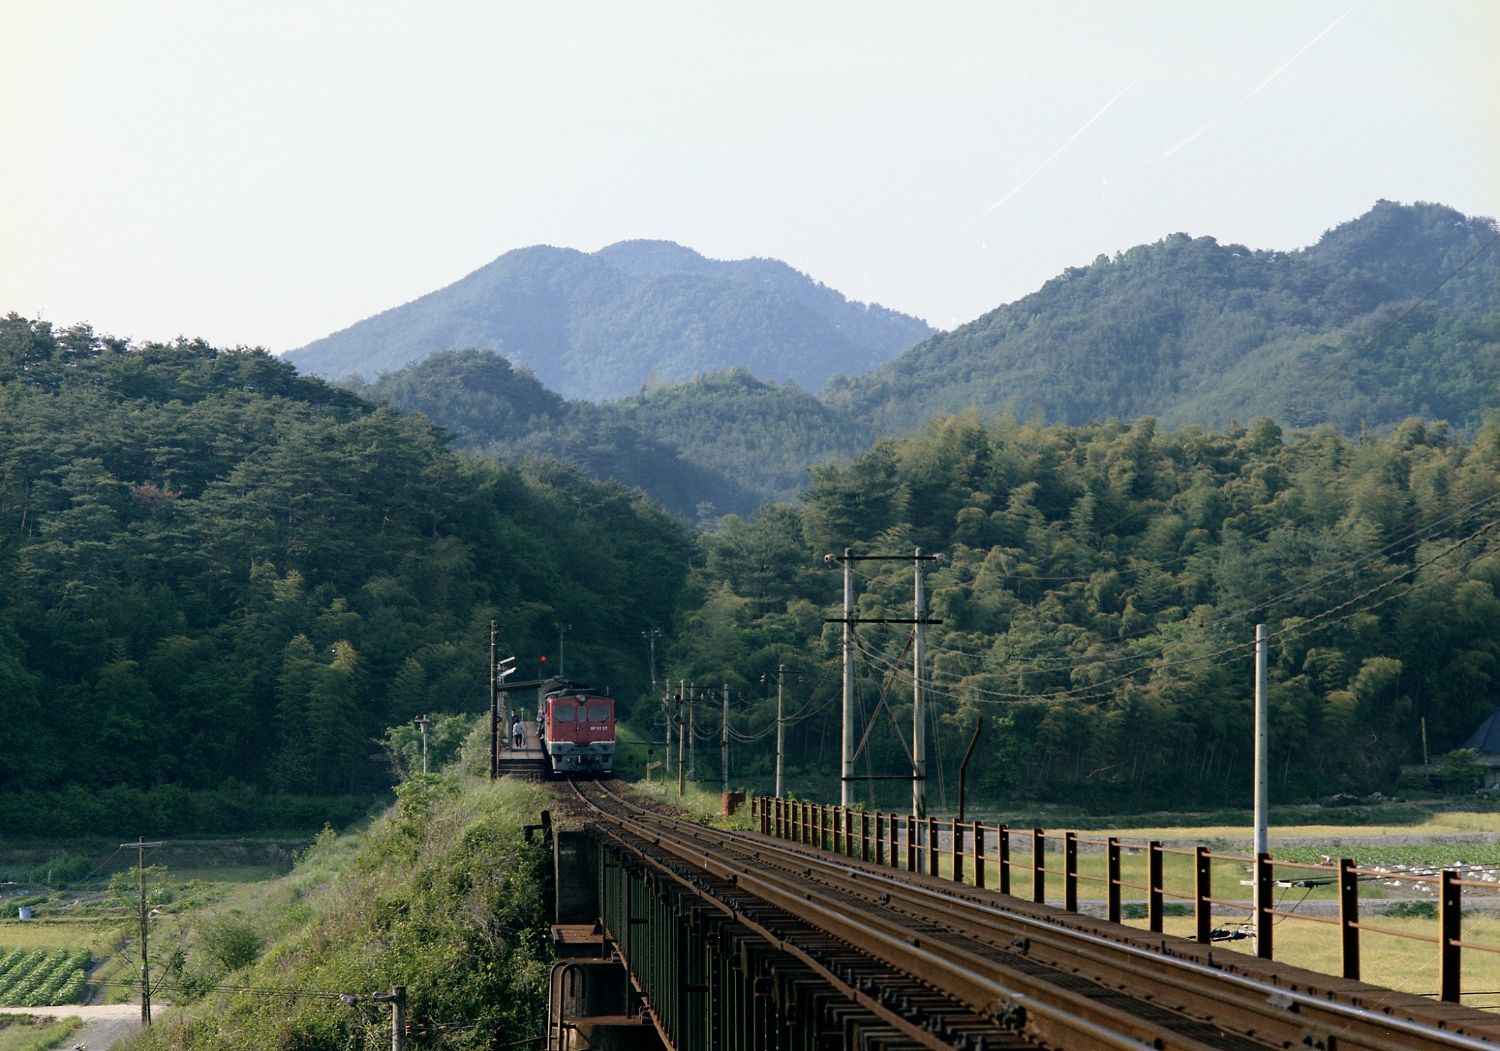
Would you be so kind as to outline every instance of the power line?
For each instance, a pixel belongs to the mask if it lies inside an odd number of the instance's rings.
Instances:
[[[1205,629],[1232,621],[1243,621],[1269,608],[1283,603],[1324,583],[1345,575],[1352,575],[1357,568],[1383,555],[1402,554],[1413,550],[1425,540],[1432,539],[1442,525],[1451,523],[1500,499],[1499,488],[1463,506],[1436,517],[1430,514],[1403,524],[1396,537],[1379,548],[1367,552],[1322,574],[1294,586],[1278,594],[1261,594],[1240,610],[1218,614],[1213,621],[1199,626]],[[1029,658],[1039,664],[1046,662],[1058,670],[1079,666],[1095,667],[1099,665],[1146,659],[1148,654],[1128,653],[1119,656],[1083,655],[1060,657],[1036,655]],[[1111,639],[1093,639],[1090,648],[1125,646],[1129,639],[1158,634],[1164,627],[1188,623],[1188,617],[1181,620],[1162,623]],[[958,649],[937,647],[936,653],[962,656],[969,659],[984,660],[988,655]]]
[[[1500,526],[1500,520],[1493,520],[1480,529],[1445,549],[1356,596],[1314,617],[1283,628],[1268,638],[1292,638],[1333,627],[1410,594],[1425,585],[1420,581],[1414,581],[1399,591],[1357,608],[1349,609],[1445,557],[1466,544]],[[1243,659],[1243,652],[1252,648],[1252,644],[1244,641],[1207,653],[1142,667],[1077,689],[1026,693],[992,690],[973,686],[961,687],[976,700],[990,698],[1000,701],[1033,703],[1066,700],[1103,700],[1116,694],[1110,685],[1132,678],[1142,672],[1156,673],[1170,668],[1206,662],[1221,665],[1230,663],[1226,658]],[[1467,569],[1494,552],[1486,549],[1459,565],[1442,570],[1436,577],[1440,580]],[[927,687],[937,694],[956,701],[964,699],[961,694],[935,680],[923,680]],[[873,664],[906,673],[896,664],[866,649],[860,652]],[[1342,610],[1349,611],[1324,625],[1317,622]]]

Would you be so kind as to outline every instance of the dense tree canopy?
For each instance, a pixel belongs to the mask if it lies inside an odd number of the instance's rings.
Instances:
[[[769,780],[775,683],[786,685],[797,789],[831,795],[838,744],[839,578],[824,554],[942,552],[929,575],[933,794],[939,805],[975,719],[989,727],[974,772],[986,793],[1117,806],[1243,800],[1248,792],[1252,625],[1270,630],[1273,765],[1282,799],[1393,785],[1399,765],[1420,758],[1423,725],[1434,756],[1457,747],[1500,696],[1500,560],[1492,553],[1500,498],[1500,425],[1488,422],[1464,440],[1445,425],[1406,419],[1383,435],[1285,429],[1266,417],[1222,430],[1167,430],[1150,417],[1069,427],[968,414],[934,418],[918,436],[879,439],[853,459],[815,465],[800,499],[725,518],[697,539],[642,494],[556,459],[500,463],[457,455],[433,424],[311,379],[259,351],[219,350],[197,342],[141,346],[9,315],[0,327],[0,694],[23,737],[0,759],[0,793],[11,806],[47,804],[48,792],[86,793],[109,814],[140,805],[209,817],[190,794],[211,793],[217,811],[244,813],[247,793],[363,794],[387,781],[376,743],[417,714],[484,710],[487,622],[500,620],[503,647],[528,662],[566,632],[569,667],[614,688],[639,733],[660,734],[643,633],[658,629],[661,678],[732,693],[736,778]],[[569,407],[491,354],[437,358],[430,384],[404,388],[413,401],[447,390],[459,436],[477,446],[487,427],[520,458],[539,418],[568,420]],[[906,626],[862,626],[857,646],[865,771],[901,773],[910,691]],[[733,373],[647,394],[628,410],[696,442],[730,406],[781,407],[811,434],[821,425],[796,392]],[[856,579],[860,617],[911,615],[910,564],[864,562]],[[727,473],[751,458],[784,465],[790,455],[751,424],[714,446]],[[376,388],[396,400],[409,376]]]
[[[707,375],[682,384],[660,383],[641,395],[606,404],[561,400],[525,369],[516,369],[492,351],[446,351],[372,382],[346,381],[350,388],[370,399],[424,415],[445,427],[459,446],[504,462],[552,458],[575,464],[594,477],[640,489],[684,520],[706,520],[727,513],[746,514],[765,501],[790,498],[807,483],[809,465],[862,452],[869,442],[868,431],[793,385],[778,386],[761,382],[743,368]]]
[[[704,683],[726,676],[745,702],[730,721],[735,734],[750,742],[769,727],[777,666],[793,668],[799,724],[788,739],[801,790],[837,791],[839,656],[836,615],[842,585],[823,554],[941,552],[946,560],[930,571],[929,683],[935,745],[933,797],[940,800],[976,718],[989,725],[974,768],[988,794],[1119,806],[1246,800],[1249,794],[1253,624],[1266,623],[1271,641],[1271,743],[1277,795],[1284,799],[1393,786],[1400,763],[1421,762],[1423,720],[1433,755],[1455,748],[1500,699],[1500,558],[1495,555],[1500,489],[1500,429],[1488,424],[1471,444],[1458,444],[1446,429],[1408,420],[1386,438],[1345,439],[1330,429],[1284,435],[1269,419],[1223,432],[1162,431],[1151,418],[1076,428],[982,422],[973,416],[936,419],[919,437],[881,443],[850,465],[820,468],[799,506],[772,507],[701,538],[707,554],[690,587],[691,607],[672,653],[673,676]],[[909,628],[874,624],[858,630],[860,737],[874,723],[860,773],[909,770],[899,737],[910,734]],[[912,563],[858,563],[858,616],[912,616]],[[769,748],[749,743],[738,769],[768,774]]]
[[[561,623],[573,624],[568,651],[600,681],[628,687],[649,675],[636,651],[642,626],[669,623],[692,552],[687,531],[637,494],[559,465],[522,469],[460,458],[425,419],[373,406],[258,351],[222,351],[196,341],[140,347],[11,315],[0,321],[0,685],[16,734],[0,762],[0,791],[47,790],[63,786],[216,789],[227,780],[268,790],[319,795],[365,792],[388,782],[375,745],[389,726],[424,712],[484,711],[488,621],[500,620],[503,643],[533,669]]]

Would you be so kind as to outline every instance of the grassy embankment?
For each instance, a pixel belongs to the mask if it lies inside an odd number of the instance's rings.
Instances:
[[[376,1046],[389,1039],[390,1009],[369,997],[404,983],[412,1022],[442,1035],[442,1046],[457,1049],[488,1047],[541,1032],[549,949],[543,880],[549,857],[541,842],[526,844],[522,832],[548,803],[538,787],[506,781],[493,783],[457,769],[473,769],[465,760],[452,772],[413,779],[399,789],[397,803],[360,834],[321,835],[287,877],[248,886],[196,918],[175,975],[185,998],[198,998],[128,1044],[132,1049],[257,1049],[291,1046],[308,1051]],[[351,1005],[340,994],[358,997]]]
[[[83,1024],[80,1019],[70,1018],[57,1020],[35,1019],[28,1016],[0,1016],[0,1051],[46,1051],[59,1045]]]

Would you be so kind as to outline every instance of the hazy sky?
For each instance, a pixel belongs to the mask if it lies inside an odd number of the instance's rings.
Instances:
[[[850,296],[914,313],[945,329],[1028,293],[1063,268],[1180,230],[1263,248],[1296,249],[1383,199],[1443,201],[1471,214],[1500,215],[1500,4],[1489,0],[1185,3],[556,2],[279,2],[10,0],[0,81],[0,309],[142,340],[189,336],[285,351],[451,282],[512,248],[541,242],[590,250],[626,238],[671,238],[713,257],[776,256]]]

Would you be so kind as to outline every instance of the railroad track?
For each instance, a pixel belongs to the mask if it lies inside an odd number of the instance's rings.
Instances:
[[[1182,940],[1109,925],[949,882],[900,873],[755,834],[717,830],[633,803],[605,783],[574,784],[571,788],[592,820],[596,833],[616,851],[705,899],[747,936],[760,938],[795,967],[837,991],[860,1016],[867,1047],[1058,1048],[1361,1048],[1401,1051],[1435,1048],[1500,1049],[1500,1020],[1478,1011],[1285,967]]]

